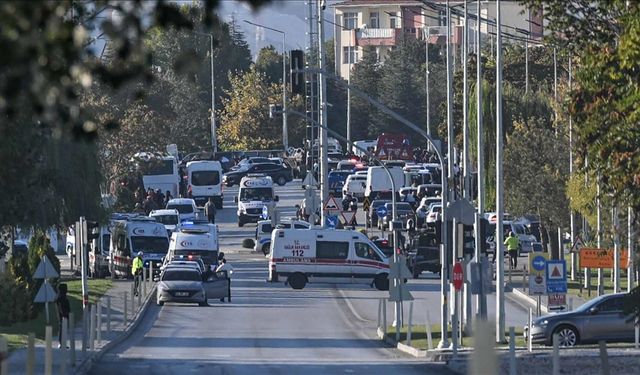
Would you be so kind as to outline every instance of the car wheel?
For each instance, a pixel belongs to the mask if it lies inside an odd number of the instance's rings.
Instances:
[[[294,289],[298,290],[304,288],[307,282],[307,279],[305,275],[301,273],[295,273],[289,278],[288,282],[290,286]]]
[[[277,184],[281,186],[284,186],[286,183],[287,182],[285,177],[283,176],[279,176],[277,180]]]
[[[388,275],[386,274],[380,274],[375,277],[374,281],[374,285],[378,290],[385,291],[389,290],[389,282]]]
[[[157,305],[159,306],[163,306],[164,304],[164,302],[162,301],[157,301]]]
[[[559,346],[564,347],[571,347],[576,346],[579,342],[579,338],[576,328],[569,326],[565,325],[559,327],[554,330],[554,334],[558,334],[559,338]]]
[[[270,243],[264,243],[262,247],[262,251],[265,256],[269,254],[270,250]]]

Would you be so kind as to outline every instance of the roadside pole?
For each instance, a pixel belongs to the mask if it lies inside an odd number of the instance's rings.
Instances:
[[[627,293],[631,292],[635,285],[635,279],[633,263],[634,245],[634,238],[632,230],[633,214],[631,206],[628,206],[627,213],[628,218],[627,229],[627,242],[628,240],[627,249],[628,254],[627,275]]]
[[[501,27],[501,7],[500,0],[496,1],[496,19],[497,27],[496,50],[496,158],[496,206],[497,216],[495,241],[496,245],[495,251],[497,252],[496,283],[496,341],[501,343],[505,341],[505,318],[504,289],[504,255],[502,250],[503,236],[502,227],[503,229],[503,177],[502,172],[503,164],[503,140],[502,117],[502,50]]]
[[[327,127],[327,109],[326,86],[326,74],[322,71],[325,69],[324,23],[324,7],[323,1],[317,1],[318,25],[318,54],[320,74],[319,91],[319,98],[320,102],[319,109],[319,123],[323,126]],[[320,195],[322,205],[326,204],[328,197],[328,160],[327,155],[328,151],[327,144],[327,131],[323,128],[319,128],[319,158],[318,162],[320,167]],[[326,214],[323,209],[321,212],[321,227],[325,229]]]
[[[600,185],[600,176],[598,173],[597,180],[597,194],[596,199],[597,227],[597,248],[601,250],[602,234],[601,206],[601,201],[600,196],[601,192]],[[597,276],[598,274],[597,291],[597,295],[600,296],[604,294],[603,275],[603,269],[598,267]]]
[[[481,232],[480,220],[484,212],[484,150],[482,115],[482,86],[481,41],[481,0],[476,0],[477,10],[477,21],[476,44],[477,48],[476,65],[476,72],[477,76],[476,89],[477,143],[477,213],[475,219],[475,240],[476,250],[475,257],[476,262],[480,262],[482,254],[481,250],[483,247],[481,241],[485,234]],[[486,319],[486,298],[484,291],[476,297],[476,315],[482,319]],[[482,308],[483,304],[485,308],[483,313]]]

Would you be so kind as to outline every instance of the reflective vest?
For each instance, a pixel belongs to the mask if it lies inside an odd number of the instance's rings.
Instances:
[[[143,268],[143,262],[141,258],[142,257],[136,257],[133,259],[132,266],[132,274],[135,276],[137,274],[137,270]]]
[[[519,240],[517,236],[510,236],[509,238],[508,236],[504,243],[507,247],[508,250],[517,250],[519,246]]]

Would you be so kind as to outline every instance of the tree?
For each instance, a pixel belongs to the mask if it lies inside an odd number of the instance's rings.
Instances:
[[[379,83],[382,76],[374,47],[367,46],[363,48],[363,54],[362,59],[353,66],[352,71],[351,84],[358,88],[373,98],[378,98],[379,88]],[[374,124],[374,120],[378,113],[375,108],[362,98],[353,95],[351,101],[351,117],[352,139],[368,139],[377,137],[380,132]]]
[[[282,79],[282,55],[278,53],[274,46],[271,45],[267,47],[263,47],[259,52],[255,64],[255,69],[264,74],[265,74],[268,83],[281,83]]]

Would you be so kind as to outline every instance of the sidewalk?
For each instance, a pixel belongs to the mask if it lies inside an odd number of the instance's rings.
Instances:
[[[140,305],[144,308],[153,300],[155,286],[152,282],[147,284],[147,296],[141,295],[140,304],[137,296],[135,300],[135,311],[132,315],[131,302],[131,280],[113,280],[113,286],[105,294],[101,300],[102,307],[101,342],[96,339],[94,350],[82,350],[82,316],[74,317],[76,322],[74,330],[75,344],[75,359],[74,368],[70,364],[71,350],[66,350],[64,354],[62,349],[58,349],[57,322],[53,323],[52,358],[52,373],[61,374],[61,358],[66,357],[66,374],[82,373],[87,370],[92,358],[109,343],[118,341],[126,337],[125,333],[130,331],[137,323],[142,312]],[[27,374],[27,348],[13,351],[8,358],[8,374],[14,374],[18,375]],[[33,374],[45,374],[45,344],[36,344],[35,349],[35,361]],[[111,332],[107,333],[107,296],[111,296],[110,323]],[[127,292],[127,322],[123,322],[124,314],[124,292]],[[87,346],[89,346],[89,332],[87,332]],[[141,293],[145,290],[141,287]],[[87,327],[91,319],[89,317]]]

